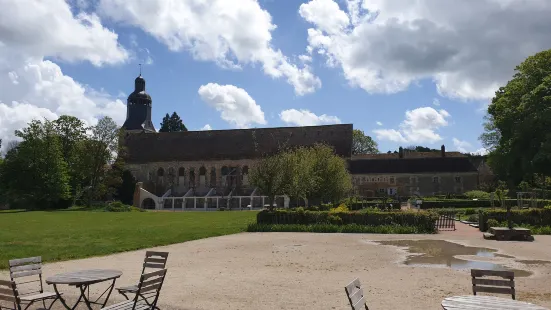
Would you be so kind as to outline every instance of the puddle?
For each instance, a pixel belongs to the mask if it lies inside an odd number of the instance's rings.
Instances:
[[[528,265],[544,265],[549,264],[551,263],[550,261],[538,260],[517,260],[517,262],[522,263]]]
[[[442,240],[396,240],[392,241],[376,241],[382,245],[390,245],[400,247],[407,247],[409,253],[414,254],[407,257],[404,264],[409,266],[436,267],[444,268],[449,267],[453,269],[473,269],[500,270],[507,270],[514,271],[516,277],[526,277],[531,275],[532,273],[528,271],[512,269],[501,265],[486,261],[469,260],[456,258],[456,256],[477,256],[483,258],[494,258],[498,257],[507,258],[513,258],[515,257],[496,253],[497,251],[492,249],[466,246]]]

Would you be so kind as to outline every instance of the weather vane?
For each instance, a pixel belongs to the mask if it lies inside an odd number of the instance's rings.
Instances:
[[[139,71],[141,77],[142,71],[142,65],[143,64],[139,63]]]

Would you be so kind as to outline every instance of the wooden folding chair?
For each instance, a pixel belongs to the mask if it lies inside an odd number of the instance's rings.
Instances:
[[[26,304],[24,310],[30,307],[33,303],[42,301],[44,308],[51,309],[53,305],[59,298],[57,294],[53,292],[44,292],[43,288],[42,273],[42,261],[40,256],[38,257],[34,257],[9,260],[10,272],[10,280],[15,283],[21,303]],[[27,284],[36,283],[37,281],[39,285],[38,287],[28,288]],[[46,300],[52,300],[51,304],[47,308],[46,304]],[[26,289],[23,292],[22,288]]]
[[[167,260],[169,253],[167,252],[163,252],[147,251],[145,257],[142,270],[142,275],[148,269],[165,269]],[[117,291],[121,294],[128,300],[130,299],[126,294],[136,294],[138,289],[138,285],[133,285],[117,288]]]
[[[345,287],[345,291],[347,295],[352,310],[359,310],[365,307],[365,310],[369,310],[367,305],[362,287],[359,278],[356,278]]]
[[[133,299],[112,305],[102,309],[103,310],[150,310],[157,309],[157,304],[160,293],[167,271],[166,269],[159,270],[142,274],[139,281],[138,288]]]
[[[21,300],[17,290],[16,285],[14,281],[4,280],[0,280],[0,309],[6,309],[21,310]],[[7,304],[13,305],[13,308],[3,305],[7,303]],[[36,310],[46,310],[40,308]]]
[[[510,294],[513,300],[515,300],[515,294],[514,271],[499,271],[491,270],[471,269],[472,282],[473,294],[477,296],[477,292],[481,292],[503,294]],[[489,279],[485,277],[496,277],[501,279]]]

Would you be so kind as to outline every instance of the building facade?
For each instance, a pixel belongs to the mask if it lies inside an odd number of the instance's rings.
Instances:
[[[169,197],[187,197],[195,200],[199,197],[229,197],[233,196],[246,197],[262,194],[248,181],[249,169],[261,158],[288,148],[313,145],[323,143],[333,148],[336,154],[347,160],[356,193],[363,196],[377,196],[385,193],[389,195],[411,195],[415,194],[428,195],[445,192],[458,193],[477,188],[477,171],[467,158],[457,156],[455,152],[446,153],[443,148],[441,156],[425,156],[411,155],[401,149],[399,154],[383,154],[352,156],[352,146],[353,128],[352,124],[292,127],[173,132],[156,132],[151,120],[152,98],[145,91],[145,80],[141,75],[135,79],[135,89],[129,96],[127,102],[127,115],[123,128],[127,131],[124,141],[127,151],[126,166],[140,184],[140,189],[150,197],[159,197],[160,201]],[[139,198],[135,205],[143,205],[143,198]],[[174,198],[171,205],[174,209]]]

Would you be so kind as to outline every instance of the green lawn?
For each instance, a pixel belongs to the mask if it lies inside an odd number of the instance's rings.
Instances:
[[[192,240],[241,232],[246,230],[248,224],[255,221],[257,212],[244,211],[212,212],[126,212],[120,213],[106,212],[72,211],[4,213],[0,212],[0,269],[5,269],[9,259],[33,256],[42,256],[44,261],[56,261],[103,255],[113,253],[176,243]]]

